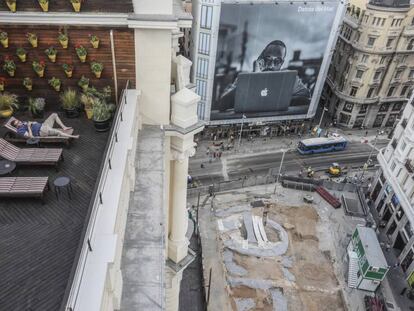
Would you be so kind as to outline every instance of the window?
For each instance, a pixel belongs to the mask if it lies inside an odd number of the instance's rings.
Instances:
[[[358,30],[355,35],[354,41],[355,40],[357,43],[359,41],[361,34]]]
[[[376,88],[371,88],[368,90],[367,97],[367,98],[371,98],[373,96],[375,89]]]
[[[411,21],[411,25],[414,25],[414,16]]]
[[[200,31],[199,40],[198,52],[201,54],[209,55],[210,49],[210,38],[211,38],[210,34],[201,32]]]
[[[208,59],[204,59],[200,57],[200,58],[197,59],[197,65],[196,76],[199,78],[207,79],[208,77],[208,66],[209,62]]]
[[[381,75],[381,70],[380,72],[379,70],[375,72],[373,79],[375,81],[379,80]]]
[[[404,70],[400,69],[396,71],[394,78],[396,79],[400,79],[403,72],[403,71]]]
[[[364,54],[363,53],[361,61],[362,63],[366,63],[368,60],[369,56]]]
[[[377,39],[373,37],[369,37],[368,40],[367,45],[370,47],[372,47],[374,44],[376,40]]]
[[[357,79],[361,79],[363,75],[364,71],[360,70],[357,70],[355,78],[356,76]]]
[[[389,97],[393,96],[395,89],[395,87],[390,87],[387,94],[387,97]]]
[[[391,114],[388,119],[385,125],[386,127],[390,127],[393,126],[396,120],[398,115],[396,114]]]
[[[204,5],[202,5],[201,10],[201,16],[200,27],[203,28],[207,29],[211,29],[212,23],[213,7]]]
[[[382,56],[380,60],[380,64],[384,64],[386,61],[387,57],[386,56]]]
[[[203,80],[196,79],[196,90],[198,95],[200,95],[201,99],[202,100],[206,100],[206,96],[207,90],[206,91],[207,82]]]
[[[382,21],[381,26],[384,26],[386,19],[387,18],[383,18]]]
[[[406,92],[407,94],[408,86],[407,85],[403,86],[403,87],[401,91],[401,95],[400,93],[401,96],[405,96]]]
[[[377,17],[374,17],[371,23],[373,26],[377,20]]]
[[[407,60],[407,57],[409,56],[406,55],[402,56],[402,57],[400,61],[400,63],[405,64]]]
[[[352,112],[354,105],[353,103],[349,103],[347,102],[344,104],[343,111],[348,112]]]
[[[387,48],[391,47],[394,40],[394,38],[388,38],[386,45]]]
[[[358,89],[357,87],[351,87],[350,96],[356,96]]]
[[[361,114],[366,113],[368,106],[368,104],[362,104],[360,107],[359,114]]]
[[[396,163],[394,162],[392,163],[390,168],[392,172],[394,171],[396,167]]]
[[[414,44],[414,39],[410,39],[407,46],[407,50],[413,50]]]
[[[414,69],[410,69],[408,77],[410,78],[414,78]]]
[[[400,111],[403,105],[402,103],[394,103],[393,108],[392,106],[392,111]]]
[[[403,140],[402,139],[400,147],[401,151],[404,151],[407,145],[405,141]]]
[[[339,123],[347,125],[349,123],[351,116],[343,113],[340,113]]]
[[[381,104],[381,105],[379,109],[379,112],[387,112],[389,108],[389,104],[388,103],[385,103]]]

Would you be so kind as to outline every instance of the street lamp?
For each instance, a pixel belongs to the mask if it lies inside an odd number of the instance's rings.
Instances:
[[[242,118],[241,128],[240,130],[238,144],[238,150],[240,147],[241,143],[242,131],[244,123],[244,119],[246,119],[246,117],[243,113]]]
[[[368,167],[371,162],[371,158],[373,154],[373,153],[376,148],[378,137],[379,135],[384,133],[383,131],[379,130],[377,130],[376,135],[374,141],[374,145],[373,143],[372,148],[370,152],[367,160],[363,167],[362,172],[360,176],[359,181],[361,184],[364,174]]]
[[[323,109],[321,117],[318,125],[318,129],[320,128],[322,123],[325,112],[329,110],[327,109],[329,108],[323,107]]]
[[[279,170],[277,177],[275,186],[274,190],[274,194],[276,194],[277,186],[279,181],[279,177],[281,174],[281,170],[283,163],[285,155],[286,152],[290,150],[291,149],[282,149],[282,158],[280,163]]]

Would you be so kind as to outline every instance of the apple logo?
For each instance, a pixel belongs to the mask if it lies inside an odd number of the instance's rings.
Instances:
[[[268,89],[266,88],[262,90],[261,91],[261,96],[264,97],[268,96]]]

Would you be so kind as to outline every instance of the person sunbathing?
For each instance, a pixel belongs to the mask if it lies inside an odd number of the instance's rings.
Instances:
[[[79,135],[72,135],[65,132],[73,128],[65,126],[57,114],[58,113],[52,113],[43,123],[35,122],[27,121],[29,122],[23,122],[17,119],[12,121],[11,125],[15,127],[18,134],[26,138],[42,137],[53,136],[58,136],[72,138],[79,138]],[[61,129],[54,128],[55,122]]]

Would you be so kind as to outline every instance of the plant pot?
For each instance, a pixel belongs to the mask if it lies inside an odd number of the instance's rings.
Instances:
[[[93,115],[93,108],[85,108],[85,112],[87,117],[87,119],[92,119]]]
[[[61,44],[62,48],[67,49],[68,47],[68,40],[59,40],[60,44]]]
[[[16,12],[16,2],[10,3],[6,1],[6,3],[11,12]]]
[[[6,110],[0,110],[0,117],[3,118],[7,118],[11,117],[13,113],[13,109],[10,109]]]
[[[72,1],[72,5],[75,12],[80,12],[81,7],[81,3],[73,3]]]
[[[97,79],[98,77],[98,80],[101,76],[102,71],[98,71],[100,72],[94,72],[94,73]]]
[[[8,71],[6,72],[8,73],[10,77],[14,77],[15,73],[15,71],[13,70]]]
[[[78,57],[83,64],[86,60],[86,55],[80,56],[78,54]]]
[[[4,90],[4,84],[0,84],[0,92],[3,92]]]
[[[39,3],[39,4],[44,12],[48,12],[49,6],[49,2],[45,2],[47,3]]]
[[[71,78],[73,73],[72,69],[71,71],[65,71],[66,76],[69,78]]]
[[[1,43],[4,48],[8,48],[8,38],[1,40],[0,41]]]
[[[56,54],[52,55],[48,55],[49,60],[53,63],[57,62],[56,61]]]
[[[85,93],[88,89],[88,85],[85,85],[81,86],[82,89]]]
[[[55,86],[53,87],[56,92],[60,92],[61,85],[57,86]]]
[[[29,42],[32,46],[33,48],[37,48],[38,44],[38,40],[36,39],[30,39]]]
[[[43,77],[44,75],[44,69],[40,71],[36,71],[36,72],[39,77]]]
[[[25,61],[26,63],[27,55],[25,54],[19,54],[18,57],[20,60],[20,61],[24,63]]]
[[[24,87],[29,91],[32,91],[33,86],[32,85],[28,85]]]
[[[64,109],[66,117],[69,118],[77,118],[79,115],[79,110],[76,108],[72,108],[74,109]]]
[[[98,49],[99,47],[99,45],[100,41],[98,40],[96,41],[91,41],[91,43],[94,49]]]
[[[99,121],[93,120],[96,132],[105,132],[109,130],[110,128],[110,119],[103,121]]]

